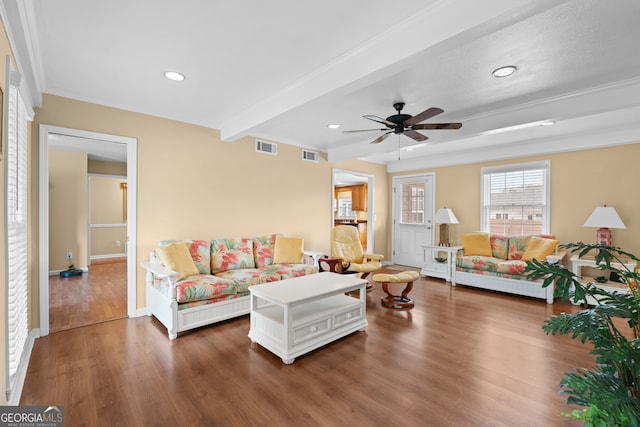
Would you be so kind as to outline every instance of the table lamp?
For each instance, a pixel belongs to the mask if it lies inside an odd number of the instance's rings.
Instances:
[[[440,224],[440,240],[438,244],[440,246],[450,246],[449,237],[449,224],[458,224],[459,222],[452,210],[445,207],[438,210],[434,218],[433,223]]]
[[[617,228],[626,229],[625,225],[613,207],[607,207],[606,205],[602,207],[597,206],[591,215],[584,224],[584,227],[598,227],[596,243],[611,246],[611,233],[610,228]]]

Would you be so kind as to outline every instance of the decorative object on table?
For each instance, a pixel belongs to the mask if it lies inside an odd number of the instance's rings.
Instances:
[[[640,274],[635,266],[639,259],[634,255],[611,246],[599,244],[587,244],[580,242],[560,245],[584,257],[593,250],[597,250],[594,264],[597,269],[611,271],[623,279],[627,292],[611,291],[592,283],[581,283],[580,276],[560,265],[535,260],[529,261],[525,271],[533,278],[544,279],[542,286],[546,287],[555,282],[555,295],[565,300],[572,298],[574,303],[587,303],[587,297],[594,299],[598,304],[574,314],[562,313],[546,320],[543,329],[548,334],[561,334],[579,338],[583,343],[587,341],[593,344],[596,366],[590,369],[579,368],[567,373],[561,383],[560,393],[569,395],[567,403],[580,405],[587,408],[573,411],[566,416],[586,421],[593,426],[640,426],[640,347],[638,343],[640,339]]]
[[[439,263],[443,263],[447,261],[447,258],[443,257],[435,257],[434,260]]]
[[[609,280],[604,276],[597,276],[599,277],[595,277],[594,280],[599,283],[605,283]]]
[[[444,207],[444,208],[439,209],[434,217],[433,222],[436,224],[440,224],[440,237],[439,246],[450,246],[449,237],[449,224],[458,224],[459,222],[452,210],[448,208]]]
[[[611,245],[611,233],[610,229],[613,228],[626,229],[625,225],[613,207],[608,207],[605,205],[602,207],[598,206],[584,224],[583,227],[593,227],[598,228],[597,233],[596,243],[609,246]]]

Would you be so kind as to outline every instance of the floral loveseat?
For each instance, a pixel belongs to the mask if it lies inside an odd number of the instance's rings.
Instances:
[[[566,253],[555,250],[559,242],[553,236],[543,235],[528,235],[506,236],[490,233],[469,233],[462,236],[463,250],[456,256],[456,267],[452,284],[460,283],[466,285],[544,299],[551,305],[554,300],[553,296],[554,290],[553,284],[544,289],[539,281],[533,281],[523,274],[527,260],[536,259],[546,259],[550,262],[560,262]]]
[[[317,263],[318,253],[303,251],[303,239],[274,235],[259,237],[179,241],[167,240],[159,242],[158,246],[150,255],[150,260],[141,264],[147,270],[146,303],[148,314],[154,316],[167,327],[169,339],[175,339],[179,332],[249,313],[250,307],[249,286],[317,273]]]

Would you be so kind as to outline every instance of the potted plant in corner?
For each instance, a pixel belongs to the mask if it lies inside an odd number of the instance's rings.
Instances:
[[[571,298],[574,303],[581,303],[588,307],[574,314],[563,313],[547,319],[542,328],[546,333],[567,335],[593,345],[592,353],[596,356],[596,366],[591,368],[576,368],[566,374],[560,385],[560,393],[569,395],[567,403],[586,407],[568,414],[571,418],[584,420],[584,426],[640,426],[640,292],[638,288],[640,277],[637,269],[632,271],[624,266],[624,260],[640,261],[636,256],[613,246],[578,242],[559,246],[583,257],[594,250],[597,269],[615,272],[629,293],[604,290],[593,283],[580,282],[579,277],[560,264],[551,264],[545,261],[530,260],[525,270],[533,279],[543,279],[544,288],[555,282],[554,296],[566,301]],[[591,307],[587,306],[587,295],[599,303]]]

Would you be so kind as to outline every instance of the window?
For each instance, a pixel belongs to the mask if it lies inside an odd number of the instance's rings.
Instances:
[[[410,184],[401,184],[402,203],[401,222],[403,224],[411,224],[420,225],[424,224],[425,194],[425,183],[412,183]]]
[[[549,234],[549,173],[550,165],[548,161],[541,162],[517,164],[485,168],[481,172],[482,189],[481,196],[481,225],[482,231],[507,235],[530,234]]]
[[[23,358],[28,336],[27,232],[27,122],[30,118],[27,113],[27,109],[19,92],[19,74],[8,70],[8,81],[5,87],[7,100],[6,122],[7,126],[5,178],[6,192],[5,214],[7,247],[6,252],[6,290],[7,360],[7,400],[12,401],[20,377],[26,372],[26,362]]]

